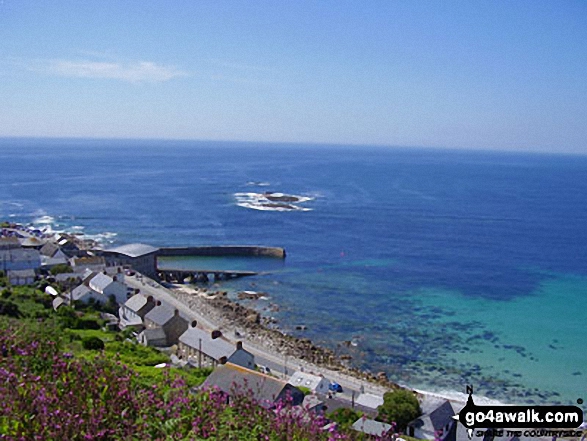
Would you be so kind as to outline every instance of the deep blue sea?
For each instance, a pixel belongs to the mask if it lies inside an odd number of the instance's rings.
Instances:
[[[222,288],[232,291],[247,289],[267,292],[280,311],[270,312],[284,331],[295,333],[295,325],[304,324],[309,329],[297,333],[337,350],[351,351],[355,365],[377,372],[384,369],[392,380],[420,389],[449,393],[464,392],[466,384],[474,385],[475,393],[506,402],[575,404],[578,398],[587,399],[587,157],[532,154],[364,147],[206,142],[1,139],[0,144],[0,219],[30,223],[46,228],[78,232],[103,241],[104,245],[142,242],[158,246],[249,244],[286,247],[286,261],[236,259],[204,261],[179,260],[165,264],[266,270],[269,274],[225,283]],[[262,199],[266,191],[303,197],[294,211]],[[350,350],[339,346],[342,341],[353,341]]]

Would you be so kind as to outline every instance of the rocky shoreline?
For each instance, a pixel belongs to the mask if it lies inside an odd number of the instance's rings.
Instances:
[[[358,369],[350,365],[351,356],[338,356],[330,349],[314,344],[309,338],[302,338],[286,334],[278,329],[271,328],[272,321],[271,317],[265,317],[258,311],[229,299],[225,292],[194,289],[179,285],[174,285],[170,287],[178,299],[193,309],[198,311],[220,327],[224,333],[229,333],[238,338],[245,338],[251,342],[283,356],[291,357],[293,363],[295,359],[327,369],[351,376],[357,379],[369,382],[388,389],[395,389],[401,387],[387,379],[387,375],[383,372],[375,374]]]

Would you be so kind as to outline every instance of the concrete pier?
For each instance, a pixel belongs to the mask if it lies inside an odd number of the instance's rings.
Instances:
[[[258,273],[252,271],[226,270],[197,270],[175,269],[159,269],[158,273],[160,280],[172,283],[184,283],[184,279],[189,279],[191,283],[211,283],[241,277],[257,275]]]
[[[284,248],[274,247],[250,246],[231,245],[227,246],[208,246],[186,247],[170,247],[160,248],[158,252],[158,256],[166,257],[169,256],[191,256],[220,257],[234,256],[241,257],[266,257],[282,259],[286,258],[286,252]]]

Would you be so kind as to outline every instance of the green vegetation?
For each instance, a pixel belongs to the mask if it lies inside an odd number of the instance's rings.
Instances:
[[[364,415],[362,412],[351,409],[345,408],[340,408],[329,414],[328,413],[328,418],[333,421],[339,424],[340,427],[344,429],[350,429],[353,424],[360,418]]]
[[[71,266],[67,264],[63,263],[65,264],[58,264],[54,266],[50,269],[50,273],[53,275],[68,273],[74,272]]]
[[[102,350],[106,347],[105,346],[104,342],[98,337],[94,336],[89,336],[91,337],[87,337],[82,340],[82,345],[84,349],[89,350]]]
[[[421,415],[421,411],[418,400],[413,392],[403,389],[398,389],[384,394],[384,403],[378,409],[378,420],[389,423],[395,422],[400,431],[405,431],[407,424],[416,418]]]
[[[168,356],[152,348],[142,346],[130,340],[131,331],[117,332],[105,330],[99,311],[103,305],[84,305],[81,309],[62,306],[56,313],[52,308],[52,297],[41,291],[42,283],[35,287],[12,287],[1,290],[0,302],[0,358],[0,438],[13,439],[123,440],[140,439],[183,440],[252,440],[265,439],[273,441],[348,440],[350,436],[337,430],[323,431],[325,419],[312,413],[300,414],[289,411],[287,401],[273,410],[264,409],[248,393],[232,394],[230,404],[225,394],[215,390],[194,392],[191,388],[201,385],[212,369],[184,369],[169,367],[157,368],[153,366],[169,362]]]

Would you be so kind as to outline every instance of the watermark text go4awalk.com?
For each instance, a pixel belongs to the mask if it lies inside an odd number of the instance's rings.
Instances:
[[[492,429],[496,430],[511,429],[546,429],[550,432],[554,429],[577,429],[583,424],[583,412],[578,406],[536,406],[477,405],[473,402],[472,393],[472,387],[468,386],[467,391],[469,395],[466,405],[459,413],[453,417],[468,429],[469,439],[472,436],[474,429]]]

